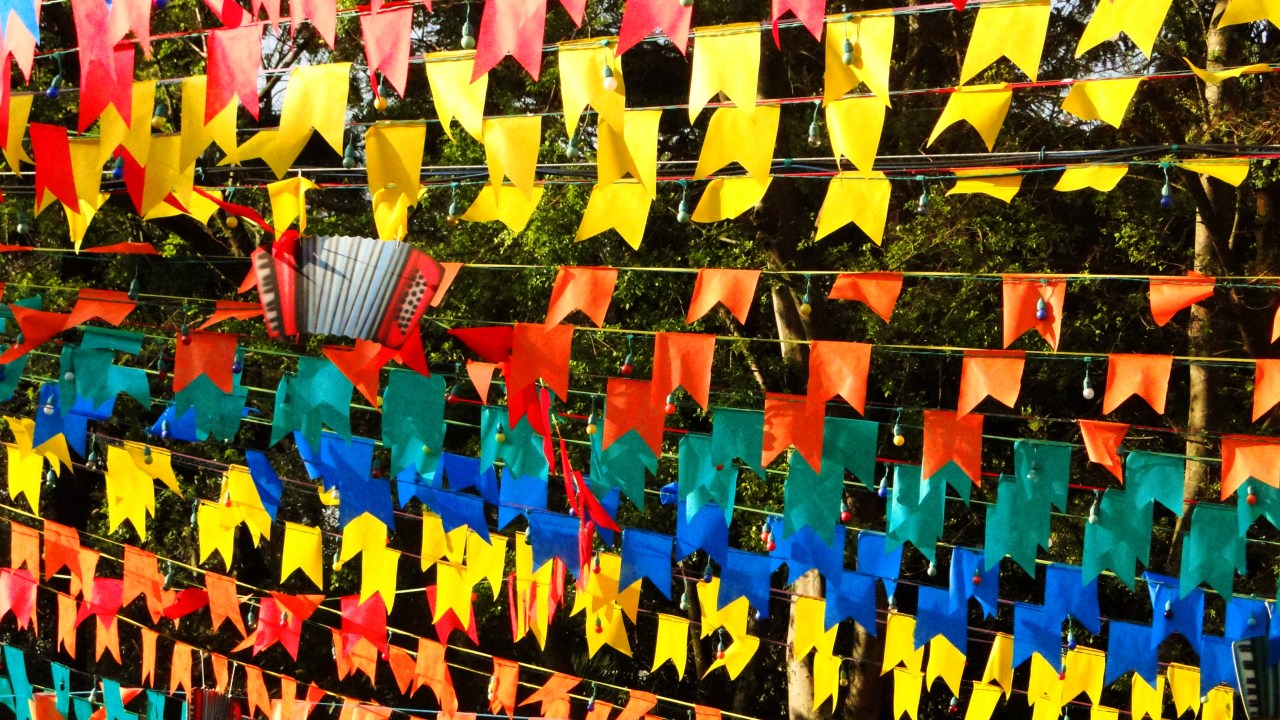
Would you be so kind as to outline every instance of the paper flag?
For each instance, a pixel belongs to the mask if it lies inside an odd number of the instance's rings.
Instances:
[[[301,569],[318,588],[323,589],[323,540],[319,529],[286,521],[281,564],[281,584],[296,570]]]
[[[1000,690],[978,682],[974,680],[965,713],[964,720],[990,720],[1000,696]]]
[[[1003,633],[995,633],[981,683],[995,682],[1003,691],[1007,700],[1012,691],[1013,681],[1013,636]],[[975,691],[979,688],[975,684]]]
[[[1231,78],[1237,78],[1244,74],[1269,72],[1269,66],[1264,63],[1260,63],[1215,71],[1211,71],[1197,67],[1191,61],[1184,57],[1184,61],[1190,68],[1194,74],[1207,84],[1218,85]]]
[[[1061,330],[1062,313],[1067,286],[1065,279],[1045,276],[1023,275],[1005,275],[1003,279],[1003,343],[1006,348],[1028,330],[1035,329],[1056,351]],[[1043,299],[1046,317],[1042,320],[1036,317]]]
[[[753,109],[727,106],[716,109],[708,126],[694,175],[694,180],[702,180],[735,161],[746,170],[747,176],[763,183],[765,179],[770,177],[780,117],[780,108],[776,106],[763,106]]]
[[[471,78],[473,82],[491,70],[507,55],[511,55],[536,81],[540,74],[542,58],[542,47],[546,18],[546,0],[505,0],[501,2],[485,3],[476,46],[475,66]]]
[[[475,52],[471,51],[429,53],[424,56],[424,65],[436,114],[446,135],[452,140],[452,120],[457,119],[460,125],[478,141],[483,142],[483,114],[488,84],[488,73],[481,74],[476,80],[472,81]]]
[[[825,4],[825,0],[772,0],[771,24],[775,45],[780,48],[779,31],[779,20],[789,11],[793,13],[796,18],[817,40],[821,41],[824,27],[824,20],[823,13]],[[815,703],[816,707],[822,703]]]
[[[1252,421],[1256,422],[1280,401],[1280,360],[1268,359],[1258,359],[1256,363]]]
[[[664,398],[678,387],[682,388],[705,410],[709,409],[709,398],[715,340],[715,335],[703,334],[658,332],[654,339],[652,382],[652,403],[664,404]]]
[[[553,286],[546,321],[547,326],[559,323],[574,310],[580,310],[598,327],[602,327],[615,288],[618,272],[616,268],[596,267],[560,267]]]
[[[652,391],[650,382],[615,378],[609,378],[606,390],[606,408],[603,431],[602,450],[607,452],[614,443],[633,429],[655,455],[660,452],[665,418],[662,407],[652,404]]]
[[[1167,277],[1150,277],[1150,305],[1153,318],[1158,326],[1165,326],[1177,312],[1211,297],[1214,291],[1215,279],[1190,270],[1185,278]]]
[[[1222,472],[1221,489],[1221,496],[1224,500],[1249,478],[1253,478],[1272,487],[1280,487],[1280,472],[1276,472],[1280,465],[1280,443],[1271,438],[1236,435],[1223,435],[1221,439]]]
[[[23,146],[23,139],[26,133],[30,111],[34,95],[18,95],[10,97],[8,115],[0,118],[8,121],[7,132],[0,136],[4,138],[3,153],[10,170],[16,173],[21,173],[21,163],[33,164],[32,160],[27,154]]]
[[[1181,570],[1179,584],[1184,594],[1202,583],[1206,583],[1224,597],[1232,597],[1236,572],[1246,573],[1245,544],[1234,521],[1235,511],[1228,507],[1205,503],[1196,506],[1192,513],[1190,530],[1183,543]]]
[[[942,678],[947,687],[952,691],[953,696],[958,696],[960,692],[962,674],[966,663],[966,656],[957,650],[944,636],[938,635],[929,642],[928,664],[926,670],[926,686],[932,686],[936,679]]]
[[[580,678],[562,673],[554,673],[543,686],[520,702],[521,706],[536,702],[540,703],[540,715],[549,718],[565,718],[569,717],[570,697],[569,692],[581,682]]]
[[[900,720],[904,714],[915,720],[919,709],[924,674],[903,668],[893,668],[894,693],[893,698],[894,718]]]
[[[396,7],[367,15],[361,14],[360,19],[363,41],[371,85],[375,93],[380,92],[375,73],[379,73],[400,97],[404,98],[408,72],[410,43],[413,18],[412,7]]]
[[[1124,480],[1122,463],[1119,453],[1120,446],[1129,429],[1129,425],[1125,424],[1081,419],[1077,421],[1081,431],[1081,435],[1090,461],[1101,465],[1114,475],[1123,484]]]
[[[745,323],[754,299],[756,287],[760,274],[760,270],[737,270],[704,268],[699,270],[686,321],[689,325],[701,318],[718,304],[723,304],[741,325]]]
[[[961,71],[960,84],[967,82],[1001,57],[1009,58],[1034,83],[1037,77],[1052,8],[1049,0],[1036,0],[1005,6],[983,6],[979,10]]]
[[[896,19],[891,15],[853,16],[827,16],[823,102],[827,105],[857,87],[859,83],[865,83],[869,91],[886,106],[890,106],[889,77]],[[854,61],[851,65],[843,62],[845,40],[852,44]]]
[[[418,203],[420,187],[419,183],[426,132],[425,123],[379,123],[369,127],[365,134],[366,162],[375,223],[381,239],[403,239],[407,233],[409,209]]]
[[[968,413],[987,397],[992,397],[1008,407],[1015,408],[1020,390],[1026,355],[1020,351],[988,351],[966,350],[963,361],[957,413],[962,416]]]
[[[891,183],[881,172],[841,172],[831,179],[826,195],[818,213],[816,224],[817,229],[815,239],[819,240],[851,222],[855,224],[878,246],[882,242],[891,193]]]
[[[941,410],[924,410],[924,442],[922,474],[925,479],[930,478],[949,463],[953,462],[977,486],[981,487],[981,452],[983,416],[978,414],[963,415]]]
[[[842,99],[828,104],[824,111],[833,152],[838,163],[841,156],[846,157],[859,170],[865,173],[872,173],[881,137],[887,105],[874,95]]]
[[[1110,192],[1127,173],[1128,165],[1097,165],[1072,168],[1068,168],[1064,171],[1054,189],[1060,192],[1072,192],[1086,188],[1090,188],[1103,192]]]
[[[985,168],[971,170],[955,170],[957,183],[945,194],[949,195],[968,194],[986,194],[1009,203],[1021,187],[1022,175],[1012,168]]]
[[[804,396],[775,393],[766,393],[764,413],[764,436],[761,466],[766,466],[789,447],[794,447],[815,472],[822,472],[823,440],[823,416],[825,408],[811,409]]]
[[[624,129],[625,84],[621,66],[621,59],[610,50],[611,38],[560,43],[557,54],[560,76],[560,88],[567,136],[572,139],[576,137],[579,120],[584,109],[589,106],[598,113],[599,123],[620,132]],[[610,90],[602,80],[610,76],[616,84]]]
[[[259,118],[258,78],[260,74],[262,53],[261,26],[253,23],[237,27],[226,27],[213,30],[208,37],[207,87],[204,98],[204,115],[201,125],[209,125],[237,100],[255,120]],[[182,128],[184,134],[193,130],[184,122]],[[184,87],[184,106],[187,98]]]
[[[1144,56],[1151,57],[1152,48],[1173,0],[1109,0],[1105,2],[1099,2],[1079,41],[1075,54],[1077,58],[1101,43],[1117,37],[1122,32],[1127,34]]]
[[[686,53],[690,32],[692,5],[685,5],[681,3],[671,3],[664,0],[627,0],[622,16],[618,45],[616,52],[620,56],[656,30],[660,30],[682,54]]]
[[[1280,5],[1277,5],[1276,0],[1231,0],[1219,19],[1218,26],[1222,27],[1259,21],[1266,20],[1277,26],[1280,26]]]
[[[1154,687],[1150,684],[1139,674],[1135,674],[1131,683],[1131,716],[1136,720],[1141,720],[1145,715],[1153,720],[1160,720],[1162,715],[1165,680],[1164,676],[1156,677]]]
[[[637,182],[616,182],[605,186],[597,185],[593,187],[574,241],[585,240],[613,228],[633,250],[638,250],[643,238],[652,200],[652,191]]]
[[[1119,78],[1114,79],[1085,81],[1073,83],[1061,107],[1085,122],[1099,120],[1119,129],[1133,97],[1143,78]],[[1128,0],[1130,5],[1138,4],[1145,7],[1153,4]],[[1102,167],[1124,168],[1128,166],[1098,166]],[[1108,3],[1099,3],[1099,9],[1103,7]]]
[[[657,180],[658,135],[661,110],[627,110],[624,115],[624,127],[619,129],[607,124],[597,126],[597,169],[599,186],[608,186],[629,175],[645,187],[649,200],[656,196]]]
[[[537,157],[541,142],[541,116],[534,115],[493,118],[486,118],[483,123],[486,162],[490,173],[490,184],[494,186],[500,185],[504,178],[509,178],[512,184],[528,199],[532,198],[536,176]]]
[[[1163,415],[1173,357],[1164,355],[1124,354],[1110,354],[1108,361],[1107,386],[1103,404],[1103,412],[1109,414],[1128,398],[1134,395],[1141,397],[1158,413]]]
[[[709,223],[735,218],[759,204],[767,191],[772,179],[759,180],[751,177],[727,177],[713,179],[705,189],[691,217],[695,223]]]
[[[206,120],[207,88],[207,77],[202,75],[183,79],[181,86],[181,125],[182,131],[178,166],[185,167],[192,165],[211,143],[215,143],[231,158],[238,159],[238,148],[236,134],[237,107],[231,102],[211,120]],[[257,72],[255,70],[255,92]]]
[[[810,344],[808,390],[807,401],[810,406],[824,406],[833,397],[841,397],[860,413],[865,415],[866,389],[872,346],[864,343],[857,343],[814,340]],[[812,413],[825,412],[811,409]]]
[[[991,84],[960,87],[949,95],[947,103],[930,136],[927,144],[931,146],[943,131],[955,123],[962,120],[971,125],[981,136],[988,150],[992,150],[1010,106],[1012,98],[1012,88],[1003,84]]]
[[[839,275],[834,283],[827,299],[856,301],[864,303],[888,324],[902,288],[903,277],[900,273],[869,272],[867,273],[844,273]]]
[[[733,25],[699,28],[697,32],[698,40],[693,59],[689,95],[689,118],[692,125],[709,100],[721,93],[736,106],[749,112],[756,107],[757,88],[761,50],[760,28],[758,23],[742,23]]]
[[[279,130],[260,131],[240,147],[240,160],[261,158],[270,166],[278,179],[283,178],[310,138],[313,128],[338,154],[343,152],[346,107],[351,63],[332,63],[294,67],[291,71],[281,111]]]
[[[543,187],[533,186],[531,194],[526,194],[520,189],[511,185],[499,185],[485,184],[461,219],[473,222],[483,222],[500,221],[513,233],[519,233],[526,227],[543,194]]]
[[[1230,160],[1214,160],[1183,162],[1177,163],[1179,167],[1185,170],[1214,178],[1231,185],[1237,187],[1247,178],[1249,167],[1248,159]]]

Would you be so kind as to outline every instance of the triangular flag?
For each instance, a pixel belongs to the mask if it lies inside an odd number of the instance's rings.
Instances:
[[[960,169],[955,171],[957,182],[949,191],[945,195],[974,194],[986,194],[1008,203],[1015,197],[1021,186],[1022,174],[1014,168],[982,168],[969,170]]]
[[[499,2],[485,2],[480,24],[474,67],[471,78],[473,82],[490,71],[507,55],[514,57],[536,81],[539,77],[542,63],[542,48],[546,18],[546,0],[503,0]]]
[[[679,2],[672,3],[667,0],[627,0],[623,12],[616,54],[621,55],[646,38],[657,29],[665,35],[682,54],[686,53],[690,32],[692,5]]]
[[[792,12],[801,23],[817,40],[821,41],[824,27],[824,18],[825,0],[772,0],[771,21],[772,31],[776,46],[780,48],[779,31],[779,21],[788,11]]]
[[[1191,270],[1185,278],[1173,277],[1151,277],[1149,294],[1152,316],[1158,326],[1164,326],[1179,311],[1209,298],[1213,295],[1216,279]]]
[[[380,12],[360,15],[360,22],[371,85],[375,93],[380,92],[375,73],[379,73],[400,97],[404,98],[409,64],[410,38],[412,29],[413,17],[413,8],[407,6],[386,9]]]
[[[1108,360],[1107,386],[1103,404],[1103,412],[1109,414],[1128,398],[1136,394],[1145,400],[1158,413],[1163,414],[1172,366],[1173,357],[1165,355],[1129,354],[1110,354]]]
[[[1119,452],[1119,448],[1129,429],[1129,425],[1125,424],[1079,419],[1078,423],[1088,456],[1090,461],[1101,465],[1114,475],[1123,484],[1123,467]]]
[[[543,186],[534,186],[530,195],[512,185],[498,185],[486,184],[481,189],[473,202],[461,218],[471,222],[485,222],[500,221],[513,233],[519,233],[526,227],[543,194]]]
[[[255,120],[259,117],[258,81],[261,69],[262,45],[262,27],[256,24],[248,24],[240,27],[231,27],[212,30],[208,36],[208,59],[203,124],[207,125],[213,122],[233,101],[238,100]],[[195,130],[184,123],[182,129],[184,134]],[[184,92],[184,104],[188,99]]]

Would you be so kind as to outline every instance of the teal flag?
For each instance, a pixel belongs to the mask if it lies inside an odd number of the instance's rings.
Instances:
[[[919,466],[900,465],[895,468],[894,480],[887,513],[887,548],[896,548],[909,541],[932,562],[935,558],[936,543],[942,533],[945,507],[946,483],[937,474],[926,482],[921,479],[921,470]]]
[[[1185,467],[1185,457],[1134,451],[1129,453],[1125,461],[1125,485],[1132,498],[1132,502],[1136,505],[1158,502],[1177,515],[1182,516],[1184,511],[1183,498]]]
[[[4,648],[4,664],[8,672],[12,695],[21,700],[14,703],[13,709],[19,720],[31,720],[30,706],[26,699],[32,697],[33,689],[28,679],[24,653],[21,649],[7,644]]]
[[[833,463],[851,473],[864,484],[869,491],[875,487],[876,456],[875,450],[878,440],[879,424],[875,422],[845,418],[827,417],[824,424],[824,438],[822,460],[824,471],[828,463]]]
[[[824,460],[821,473],[815,472],[799,452],[791,452],[789,461],[788,475],[784,489],[783,538],[789,538],[804,526],[812,529],[824,543],[831,544],[835,527],[839,521],[840,507],[843,493],[844,471],[837,463]]]
[[[324,358],[303,357],[298,358],[298,370],[294,376],[284,375],[277,389],[271,445],[295,431],[299,431],[310,444],[319,445],[322,429],[326,427],[346,439],[351,438],[350,411],[353,385],[332,362]]]
[[[70,713],[70,669],[66,666],[59,663],[53,662],[50,667],[53,688],[55,692],[57,710],[66,718]]]
[[[717,407],[713,409],[713,417],[711,459],[715,464],[722,464],[728,467],[733,465],[735,459],[740,460],[761,478],[766,476],[761,462],[763,453],[764,412]]]
[[[1038,508],[1052,506],[1063,512],[1067,509],[1071,454],[1073,446],[1069,444],[1035,440],[1018,440],[1014,442],[1015,458],[1015,477],[1026,501],[1032,503]]]
[[[382,442],[391,451],[391,475],[398,478],[403,470],[412,467],[422,477],[433,477],[441,457],[445,432],[444,416],[446,387],[443,376],[424,377],[413,370],[390,370],[386,387],[383,393],[382,416]]]
[[[1105,570],[1110,570],[1132,590],[1135,586],[1135,563],[1149,564],[1152,523],[1152,506],[1150,501],[1135,505],[1133,498],[1124,491],[1111,489],[1103,493],[1096,522],[1086,524],[1082,567],[1084,583],[1091,581]]]
[[[1280,529],[1280,491],[1250,478],[1244,483],[1237,497],[1236,507],[1238,518],[1238,535],[1244,537],[1259,518],[1264,518],[1275,528]],[[1254,493],[1255,503],[1251,504],[1245,500],[1250,492]]]
[[[1029,575],[1035,576],[1038,548],[1047,546],[1050,534],[1051,499],[1043,494],[1035,494],[1032,500],[1026,500],[1025,491],[1028,483],[1019,481],[1009,475],[1001,475],[997,482],[997,502],[987,507],[983,560],[984,570],[998,566],[1001,559],[1007,555]]]
[[[226,393],[219,389],[207,375],[201,374],[174,396],[174,411],[179,418],[194,407],[197,438],[203,441],[211,436],[226,443],[232,441],[238,433],[244,413],[248,390],[240,385],[240,374],[233,374],[233,392]]]
[[[691,520],[703,506],[709,503],[715,504],[724,512],[726,524],[731,523],[739,471],[734,464],[714,464],[711,451],[713,443],[711,436],[695,433],[687,433],[679,442],[678,473],[679,500],[686,503],[686,519]]]
[[[1237,571],[1244,575],[1246,571],[1245,538],[1238,533],[1235,512],[1227,506],[1201,502],[1194,508],[1189,532],[1183,542],[1179,587],[1182,597],[1202,582],[1206,582],[1223,597],[1229,598],[1233,595],[1235,575]]]
[[[543,438],[534,431],[527,417],[523,418],[514,427],[508,426],[508,414],[506,408],[486,405],[481,411],[480,448],[480,468],[482,472],[494,466],[496,461],[501,460],[508,471],[519,477],[535,478],[546,482],[549,472],[548,462],[543,446]]]
[[[657,475],[658,458],[637,432],[632,430],[617,438],[606,451],[602,449],[602,433],[598,432],[591,436],[591,473],[588,479],[590,488],[597,497],[605,497],[612,489],[617,489],[628,498],[639,509],[644,509],[644,491],[647,475]]]

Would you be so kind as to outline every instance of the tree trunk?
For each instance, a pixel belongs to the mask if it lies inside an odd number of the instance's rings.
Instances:
[[[849,669],[849,683],[841,716],[850,720],[861,720],[880,717],[883,697],[883,686],[882,677],[878,671],[883,653],[880,639],[854,623],[855,640],[851,655],[854,660]]]
[[[816,716],[813,707],[813,675],[811,667],[803,659],[795,656],[794,645],[796,616],[795,609],[796,605],[792,602],[788,625],[786,659],[787,659],[788,711],[789,720],[813,720]],[[817,570],[811,570],[797,578],[793,586],[796,596],[823,597],[822,581]]]

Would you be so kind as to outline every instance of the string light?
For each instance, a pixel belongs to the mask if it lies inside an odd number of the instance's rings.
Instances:
[[[882,499],[886,498],[888,493],[887,485],[889,476],[889,467],[886,463],[884,472],[878,485],[877,492],[878,497]]]
[[[155,105],[153,115],[151,119],[151,126],[154,131],[163,131],[167,123],[167,105],[162,101],[158,101]]]
[[[713,567],[709,558],[704,568],[703,575],[702,579],[704,583],[710,583],[713,578]]]
[[[498,424],[495,436],[495,440],[500,444],[506,442],[506,437],[502,424]]]
[[[50,99],[57,99],[60,95],[63,78],[60,68],[51,81],[45,92],[46,97]],[[59,66],[61,63],[60,56],[59,58]]]
[[[1091,378],[1090,371],[1090,367],[1091,359],[1085,358],[1085,372],[1082,387],[1082,395],[1085,400],[1093,400],[1096,395]]]
[[[620,373],[624,376],[628,376],[632,375],[634,371],[633,356],[633,334],[627,334],[626,338],[627,348],[627,353],[620,368]]]
[[[458,183],[455,182],[450,184],[450,202],[446,219],[449,225],[457,225],[460,220],[461,209],[458,198]]]
[[[1098,517],[1100,497],[1100,493],[1098,491],[1094,491],[1094,499],[1090,507],[1087,522],[1090,524],[1096,524]]]
[[[118,153],[112,165],[111,174],[113,179],[118,181],[124,179],[125,167],[124,157]]]
[[[925,184],[925,179],[923,175],[920,175],[915,178],[921,183],[922,187],[921,193],[919,197],[916,210],[917,214],[922,216],[928,214],[930,202],[927,187]]]
[[[901,423],[901,417],[903,412],[903,408],[897,408],[897,415],[892,430],[892,441],[894,445],[900,447],[904,445],[905,441],[905,437],[903,434]]]
[[[606,62],[602,71],[602,85],[604,90],[608,92],[613,92],[617,91],[619,84],[612,67]]]
[[[460,46],[465,50],[473,50],[476,46],[476,40],[473,26],[470,19],[471,13],[471,4],[469,1],[466,6],[466,13],[464,23],[461,31]]]
[[[24,209],[18,208],[16,215],[16,220],[15,231],[20,235],[26,236],[30,232],[29,219]]]
[[[802,318],[806,319],[810,317],[812,310],[811,301],[811,276],[805,275],[805,291],[802,297],[801,303],[798,308],[798,312]]]
[[[342,167],[349,170],[354,169],[357,165],[356,152],[353,138],[345,146],[342,159]]]
[[[1169,210],[1173,208],[1172,190],[1169,175],[1169,162],[1162,162],[1161,166],[1164,176],[1164,183],[1161,190],[1161,197],[1159,205],[1162,210]]]
[[[691,215],[689,209],[687,191],[687,182],[683,180],[680,181],[681,191],[681,196],[677,213],[677,222],[681,224],[689,224],[691,221]]]
[[[808,133],[807,142],[810,147],[817,148],[822,145],[819,122],[819,112],[822,103],[821,99],[814,102],[814,107],[812,119],[808,129]]]

